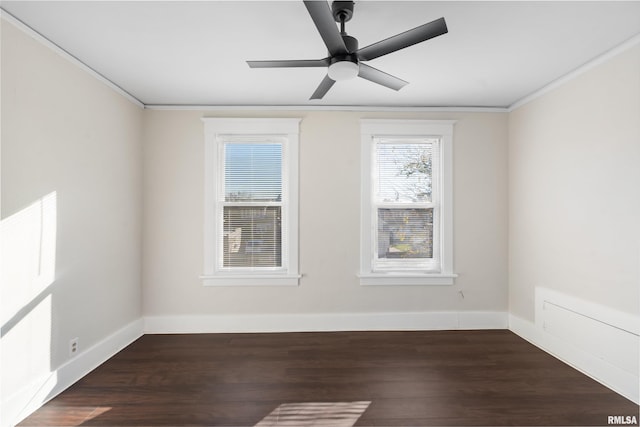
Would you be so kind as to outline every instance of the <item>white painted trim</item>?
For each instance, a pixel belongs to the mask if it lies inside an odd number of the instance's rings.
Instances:
[[[488,311],[460,311],[458,314],[458,330],[483,330],[508,329],[508,313],[495,311],[494,312]]]
[[[267,134],[275,134],[279,135],[288,134],[298,134],[300,124],[302,117],[282,118],[230,118],[208,117],[204,117],[201,119],[204,123],[207,136],[214,136],[218,134],[262,135]]]
[[[360,281],[360,285],[367,286],[377,286],[392,285],[396,286],[401,285],[413,286],[426,285],[433,285],[437,286],[442,285],[451,285],[454,283],[454,279],[459,276],[456,274],[408,274],[378,273],[380,274],[372,273],[368,274],[359,274]]]
[[[484,312],[480,311],[466,312],[445,311],[439,312],[429,312],[351,313],[284,314],[196,315],[154,316],[145,317],[145,333],[153,334],[172,333],[220,333],[243,332],[299,332],[344,331],[394,330],[449,330],[472,329],[506,329],[508,325],[507,312]]]
[[[394,136],[420,136],[425,135],[430,136],[435,135],[452,137],[453,133],[453,127],[458,120],[439,120],[417,119],[361,119],[361,133],[379,136],[383,136],[387,135]]]
[[[200,278],[205,286],[219,287],[224,286],[298,286],[301,275],[274,274],[275,275],[212,275],[200,276]]]
[[[537,325],[543,317],[541,313],[544,307],[545,301],[606,324],[630,333],[636,335],[640,335],[640,317],[631,314],[618,311],[605,306],[587,301],[543,287],[536,287],[535,299],[536,321]]]
[[[2,401],[1,412],[2,416],[1,427],[16,425],[19,422],[103,363],[124,348],[143,335],[144,323],[142,318],[130,323],[79,354],[55,370]]]
[[[450,112],[473,113],[506,113],[510,110],[505,107],[454,107],[444,106],[440,107],[436,106],[377,106],[355,105],[181,105],[146,104],[145,109],[155,110],[184,111],[297,111],[336,111],[359,112]]]
[[[541,88],[519,100],[510,105],[506,110],[510,112],[532,101],[561,86],[590,70],[608,61],[614,57],[635,46],[640,43],[640,34],[638,34],[619,45],[568,73],[554,80]]]
[[[640,402],[639,383],[638,376],[605,361],[545,332],[534,323],[514,315],[509,314],[509,329],[519,336],[602,384],[621,395],[637,404]]]
[[[39,33],[35,30],[5,10],[0,7],[0,18],[10,23],[23,32],[35,40],[51,50],[63,58],[86,72],[97,80],[104,84],[135,105],[141,108],[146,108],[143,103],[131,94],[71,54]]]

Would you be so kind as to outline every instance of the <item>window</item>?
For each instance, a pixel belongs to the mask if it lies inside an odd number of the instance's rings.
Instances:
[[[362,145],[361,250],[360,280],[362,285],[403,285],[452,284],[455,277],[452,266],[452,147],[453,121],[397,120],[361,120]]]
[[[298,209],[297,204],[299,119],[239,119],[205,118],[205,214],[204,285],[297,285],[299,277],[298,270]]]

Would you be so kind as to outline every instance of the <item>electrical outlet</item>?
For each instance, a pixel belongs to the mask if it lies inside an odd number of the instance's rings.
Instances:
[[[77,354],[79,347],[79,341],[78,337],[74,337],[76,338],[71,339],[69,343],[69,355],[73,357],[74,356]]]

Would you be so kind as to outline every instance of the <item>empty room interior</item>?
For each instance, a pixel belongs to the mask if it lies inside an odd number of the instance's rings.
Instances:
[[[307,426],[638,425],[640,393],[640,1],[193,1],[1,1],[1,113],[0,426]]]

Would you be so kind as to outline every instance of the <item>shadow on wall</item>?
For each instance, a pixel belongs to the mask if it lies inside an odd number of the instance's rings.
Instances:
[[[0,350],[2,369],[0,388],[2,392],[2,425],[9,425],[17,420],[29,405],[42,403],[34,401],[39,397],[46,398],[57,383],[56,373],[52,365],[52,309],[53,291],[56,274],[57,210],[57,193],[54,191],[39,199],[24,209],[2,220],[0,224]]]

